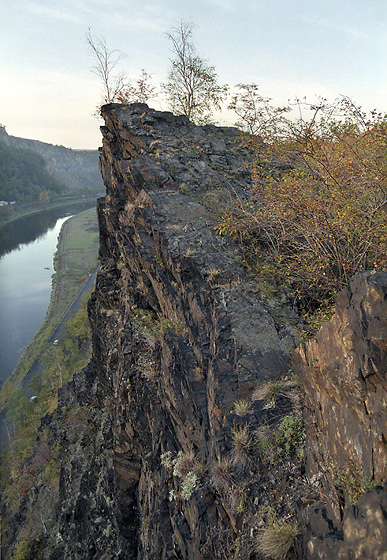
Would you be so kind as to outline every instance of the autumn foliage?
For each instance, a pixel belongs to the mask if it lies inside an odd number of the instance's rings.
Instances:
[[[361,269],[387,268],[387,115],[373,112],[369,117],[348,99],[344,98],[330,106],[324,99],[314,106],[296,102],[300,117],[296,120],[281,118],[280,134],[264,138],[248,137],[247,141],[252,144],[255,151],[255,159],[252,171],[252,186],[246,197],[239,198],[233,207],[224,213],[218,232],[238,236],[244,245],[246,258],[250,265],[262,273],[286,281],[294,290],[298,301],[307,308],[315,308],[323,301],[330,301],[335,293],[347,284],[352,275]],[[311,110],[311,118],[307,120],[303,115],[306,109]]]

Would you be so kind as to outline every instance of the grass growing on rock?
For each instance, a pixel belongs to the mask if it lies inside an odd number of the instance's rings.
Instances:
[[[273,560],[285,560],[290,550],[299,531],[297,524],[284,520],[272,521],[260,534],[257,540],[257,551],[263,554],[265,558]]]

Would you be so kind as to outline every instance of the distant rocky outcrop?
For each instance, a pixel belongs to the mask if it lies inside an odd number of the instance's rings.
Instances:
[[[46,162],[46,170],[58,181],[66,186],[69,191],[82,191],[89,189],[98,193],[103,192],[103,183],[98,168],[98,159],[99,155],[97,150],[75,150],[62,146],[54,145],[35,140],[20,138],[8,135],[6,131],[5,127],[0,127],[0,141],[9,146],[16,148],[29,150],[40,155]]]

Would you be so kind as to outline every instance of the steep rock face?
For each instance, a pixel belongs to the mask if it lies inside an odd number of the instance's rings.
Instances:
[[[327,503],[328,513],[332,521],[330,529],[326,526],[322,533],[331,534],[335,527],[343,530],[342,535],[316,540],[309,535],[309,549],[314,552],[307,558],[384,558],[382,552],[387,550],[387,541],[378,537],[387,534],[386,505],[387,493],[381,489],[362,497],[356,507],[350,504],[373,484],[382,486],[387,477],[387,272],[375,271],[358,273],[352,280],[349,287],[339,295],[335,315],[321,329],[314,340],[300,346],[295,353],[294,364],[304,384],[306,395],[305,411],[307,432],[306,459],[307,474],[311,478],[320,479],[325,496],[329,498]],[[311,510],[310,517],[315,519],[322,514]]]
[[[61,146],[49,144],[36,140],[20,138],[8,135],[2,126],[0,129],[0,141],[11,147],[25,149],[29,150],[38,154],[43,157],[46,162],[46,169],[52,176],[67,187],[69,191],[84,190],[88,188],[100,194],[104,189],[100,174],[98,171],[98,151],[88,150],[74,150]]]
[[[108,193],[99,203],[101,267],[89,309],[93,335],[93,361],[88,372],[75,379],[70,393],[76,397],[75,383],[83,385],[87,376],[89,389],[81,389],[82,399],[96,404],[87,424],[81,430],[84,451],[75,453],[79,460],[69,462],[62,468],[61,487],[62,511],[50,557],[93,558],[183,559],[216,558],[216,549],[223,550],[225,534],[237,534],[243,523],[242,496],[258,505],[258,484],[252,484],[253,473],[262,486],[276,488],[272,473],[255,474],[257,467],[232,445],[232,431],[257,426],[271,414],[275,420],[278,413],[262,412],[262,402],[254,402],[244,418],[235,413],[235,402],[244,399],[250,402],[255,386],[288,372],[290,355],[296,344],[291,322],[298,319],[284,294],[278,301],[264,302],[253,278],[241,264],[241,254],[233,241],[214,235],[215,221],[208,209],[198,201],[199,194],[213,202],[226,182],[235,190],[241,189],[247,176],[243,146],[237,154],[238,131],[210,127],[200,128],[169,113],[158,113],[141,104],[127,108],[115,105],[105,107],[104,143],[100,166]],[[241,504],[232,506],[224,493],[216,491],[210,479],[213,467],[226,458],[233,458],[233,468],[240,471],[245,484],[239,498]],[[68,393],[62,392],[58,408],[65,409]],[[290,411],[290,403],[285,403],[282,415]],[[234,484],[229,473],[229,487],[231,496]],[[64,435],[63,448],[69,447]],[[196,199],[185,193],[194,192]]]
[[[261,510],[272,507],[290,519],[298,509],[304,537],[288,557],[309,560],[357,558],[385,558],[386,492],[380,487],[362,496],[355,506],[350,501],[367,488],[362,475],[382,484],[385,471],[385,352],[386,282],[383,273],[359,275],[341,296],[335,317],[312,342],[300,347],[295,362],[306,388],[307,473],[311,483],[307,491],[299,490],[303,475],[297,456],[280,465],[252,451],[254,438],[267,423],[274,430],[292,411],[292,399],[279,397],[278,407],[266,411],[261,400],[251,399],[256,388],[287,373],[296,343],[292,327],[298,320],[285,292],[270,299],[260,291],[255,278],[243,267],[241,251],[232,240],[215,235],[212,209],[231,196],[242,196],[249,178],[247,149],[239,141],[237,130],[194,126],[184,118],[158,112],[141,105],[113,105],[104,107],[104,142],[100,162],[107,196],[98,202],[101,267],[89,308],[93,337],[93,361],[61,394],[58,407],[62,461],[59,517],[47,543],[44,558],[158,559],[217,560],[231,557],[262,559],[256,547],[256,537],[263,524]],[[237,412],[237,401],[250,403],[248,413]],[[243,434],[248,434],[248,451],[241,444]],[[325,504],[317,499],[326,496]]]

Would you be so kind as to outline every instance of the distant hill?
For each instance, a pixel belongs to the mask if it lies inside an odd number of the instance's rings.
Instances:
[[[104,187],[100,173],[98,160],[99,154],[97,150],[75,150],[62,146],[54,145],[35,140],[20,138],[8,135],[4,126],[0,126],[0,149],[5,147],[29,152],[43,159],[45,170],[54,180],[57,183],[65,186],[65,192],[71,194],[88,191],[96,192],[104,192]]]

